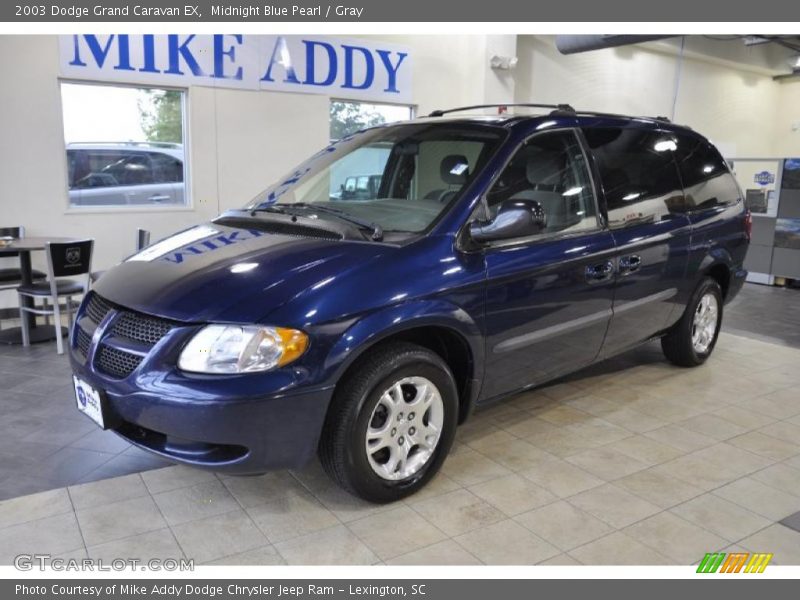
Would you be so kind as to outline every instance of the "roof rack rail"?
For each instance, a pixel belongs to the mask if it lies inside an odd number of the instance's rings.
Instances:
[[[513,103],[504,104],[499,103],[493,104],[474,105],[433,111],[427,116],[432,117],[440,117],[446,114],[471,110],[491,108],[510,108],[517,107],[540,108],[552,109],[551,115],[589,116],[628,119],[634,118],[645,119],[665,123],[673,123],[667,116],[645,117],[633,117],[624,114],[583,110],[577,110],[568,104]]]
[[[576,111],[576,115],[578,115],[604,117],[619,118],[630,119],[632,116],[618,113],[613,113],[597,111],[590,111],[580,110]]]
[[[577,115],[589,116],[604,117],[628,119],[635,118],[640,119],[644,119],[666,123],[673,123],[669,118],[664,116],[648,117],[646,116],[634,117],[630,115],[626,115],[617,113],[578,110],[574,113]]]
[[[427,116],[432,117],[440,117],[446,114],[471,110],[491,108],[512,108],[516,107],[539,108],[544,108],[551,109],[556,113],[566,113],[573,114],[576,112],[574,108],[568,104],[549,104],[527,103],[499,103],[497,104],[492,104],[474,105],[433,111]]]

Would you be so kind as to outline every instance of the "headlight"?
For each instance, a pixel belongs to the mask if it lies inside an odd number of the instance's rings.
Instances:
[[[291,363],[302,355],[308,344],[308,337],[302,331],[277,327],[265,327],[253,325],[208,325],[198,332],[181,352],[178,365],[181,370],[200,373],[243,373],[264,371]]]

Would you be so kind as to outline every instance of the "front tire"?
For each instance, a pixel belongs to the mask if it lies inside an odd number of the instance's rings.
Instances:
[[[414,344],[397,342],[384,345],[359,361],[339,384],[326,420],[319,446],[320,461],[329,476],[345,489],[371,502],[380,503],[395,501],[414,493],[425,485],[440,468],[452,445],[457,425],[458,397],[454,378],[446,364],[437,354]]]
[[[667,359],[678,366],[692,367],[702,365],[711,354],[714,348],[719,334],[723,311],[723,301],[721,289],[717,281],[710,277],[706,277],[700,283],[693,294],[681,319],[661,340],[662,349]]]

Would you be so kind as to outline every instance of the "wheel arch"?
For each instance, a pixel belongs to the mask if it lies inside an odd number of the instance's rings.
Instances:
[[[398,341],[414,343],[426,348],[440,356],[452,372],[457,385],[459,397],[459,424],[469,416],[479,392],[479,383],[483,361],[482,336],[477,325],[462,308],[451,305],[439,303],[426,305],[396,307],[390,310],[372,314],[354,324],[344,333],[328,355],[328,366],[336,365],[332,378],[336,387],[358,365],[358,361],[379,346]]]
[[[734,266],[732,258],[725,248],[716,248],[707,255],[702,262],[699,271],[701,278],[706,277],[710,277],[715,280],[719,284],[722,291],[723,303],[727,298],[734,270]]]

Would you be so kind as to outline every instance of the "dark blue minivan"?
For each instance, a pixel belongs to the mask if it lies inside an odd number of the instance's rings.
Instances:
[[[244,207],[151,245],[104,274],[84,301],[72,332],[70,354],[79,408],[96,422],[142,448],[186,464],[240,475],[300,466],[317,454],[329,475],[348,490],[375,503],[399,499],[421,488],[439,469],[452,445],[456,428],[471,410],[658,338],[669,361],[684,367],[702,365],[715,347],[724,304],[738,293],[746,276],[743,266],[751,225],[739,187],[719,152],[700,134],[662,118],[638,118],[575,111],[569,106],[528,105],[546,111],[534,116],[457,117],[458,110],[438,111],[427,118],[364,130],[323,149]],[[367,173],[378,175],[371,197],[345,198],[340,193],[347,179]]]

